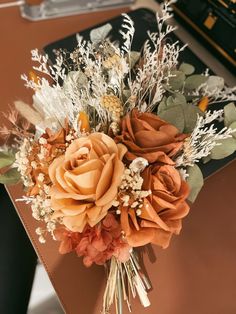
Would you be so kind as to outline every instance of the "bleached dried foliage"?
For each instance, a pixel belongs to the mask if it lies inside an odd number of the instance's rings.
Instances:
[[[199,162],[202,158],[207,157],[215,146],[221,145],[220,141],[231,137],[235,130],[225,127],[219,131],[214,124],[210,124],[215,120],[223,116],[223,110],[219,110],[211,112],[209,111],[203,116],[198,116],[195,128],[189,137],[185,141],[183,149],[181,155],[177,157],[176,162],[176,166],[179,167],[193,166],[195,163]]]
[[[132,106],[137,106],[140,111],[152,111],[153,109],[161,99],[166,90],[163,85],[168,84],[168,81],[171,76],[171,71],[177,66],[179,54],[186,46],[180,47],[178,42],[170,43],[164,41],[170,33],[174,31],[175,27],[164,24],[172,17],[170,4],[174,2],[172,1],[163,5],[162,15],[156,14],[157,21],[158,33],[148,33],[149,39],[145,44],[143,50],[143,65],[138,70],[136,77],[133,81],[129,79],[129,86],[133,99],[136,99]]]

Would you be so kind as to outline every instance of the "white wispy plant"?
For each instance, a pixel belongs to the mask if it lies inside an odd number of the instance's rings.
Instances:
[[[215,146],[221,145],[221,141],[228,138],[231,138],[233,133],[236,131],[235,129],[224,127],[219,131],[212,122],[220,118],[223,114],[223,110],[216,110],[212,112],[208,110],[204,116],[198,116],[197,120],[196,125],[190,136],[185,140],[182,152],[176,159],[176,167],[183,167],[192,166],[197,163],[203,158],[208,156],[211,152]]]

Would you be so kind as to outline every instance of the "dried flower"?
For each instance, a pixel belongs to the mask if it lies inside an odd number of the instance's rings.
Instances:
[[[127,244],[122,238],[121,229],[113,214],[108,213],[106,217],[98,224],[94,227],[86,226],[83,232],[84,233],[72,232],[61,227],[54,230],[54,235],[57,241],[61,241],[59,251],[61,254],[65,254],[75,250],[78,256],[83,256],[83,261],[85,266],[90,267],[94,263],[102,265],[113,256],[114,256],[120,261],[124,262],[128,260],[130,256],[129,252],[130,248]]]

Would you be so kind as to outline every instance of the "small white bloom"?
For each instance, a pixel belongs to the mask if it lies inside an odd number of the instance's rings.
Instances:
[[[38,176],[38,180],[39,182],[43,182],[45,178],[45,175],[42,173],[41,172]]]
[[[45,138],[41,137],[40,139],[39,137],[39,143],[42,144],[47,144],[47,140]]]
[[[141,157],[137,157],[139,158],[134,159],[130,165],[129,167],[131,171],[136,172],[134,173],[142,172],[148,165],[148,161],[145,159]]]

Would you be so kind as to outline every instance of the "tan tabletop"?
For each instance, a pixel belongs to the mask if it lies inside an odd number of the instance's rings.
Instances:
[[[150,293],[151,307],[144,310],[140,305],[138,300],[134,302],[133,313],[138,314],[236,314],[236,200],[235,196],[236,186],[235,180],[236,174],[236,162],[233,162],[224,169],[208,179],[189,215],[184,221],[184,227],[180,236],[174,238],[169,249],[164,251],[154,247],[152,260],[145,254],[144,263],[152,281],[153,289]],[[31,103],[31,92],[25,89],[19,75],[27,72],[31,69],[30,50],[36,47],[41,48],[47,44],[70,34],[101,22],[119,14],[121,10],[57,19],[34,23],[21,19],[18,7],[0,10],[0,109],[5,112],[15,99],[21,99]],[[31,215],[30,208],[20,203],[14,203],[37,252],[46,269],[64,308],[67,314],[96,314],[100,313],[105,277],[102,267],[94,267],[87,269],[81,264],[81,260],[74,255],[60,256],[58,252],[58,243],[49,240],[45,246],[40,244],[35,233],[36,224]],[[8,188],[13,201],[22,196],[21,186]],[[0,121],[4,120],[1,115]]]

